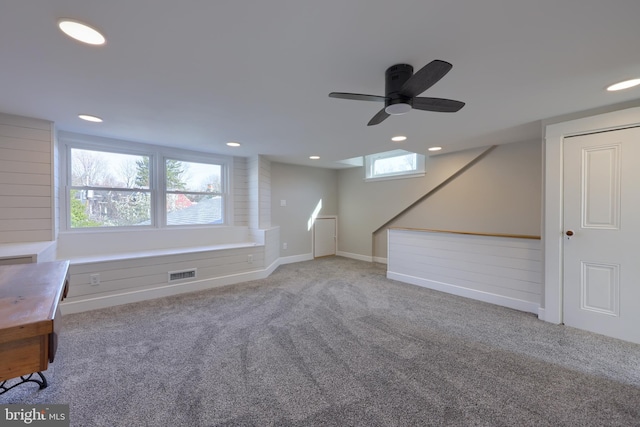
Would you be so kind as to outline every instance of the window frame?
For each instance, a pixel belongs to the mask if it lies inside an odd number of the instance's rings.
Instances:
[[[158,203],[162,205],[162,221],[163,227],[168,228],[196,227],[203,226],[214,226],[229,225],[227,220],[228,216],[228,212],[229,198],[224,196],[229,194],[229,175],[227,165],[213,159],[220,160],[220,157],[212,157],[210,156],[204,157],[200,155],[196,156],[190,155],[186,153],[182,154],[170,151],[163,154],[161,161],[161,180],[163,185],[162,200]],[[166,185],[166,164],[167,160],[174,160],[193,163],[217,165],[221,167],[220,177],[222,182],[220,191],[223,221],[219,224],[185,224],[179,225],[175,224],[169,225],[167,222],[167,205],[166,207],[167,194],[208,194],[205,192],[167,190]]]
[[[110,150],[73,146],[68,146],[65,155],[67,162],[66,177],[67,179],[65,187],[64,196],[68,199],[64,202],[67,209],[66,221],[67,229],[75,231],[81,229],[101,230],[112,229],[118,230],[127,229],[139,229],[146,228],[153,226],[154,216],[153,207],[155,202],[156,194],[154,186],[155,182],[152,180],[153,160],[153,156],[147,153],[133,152],[124,152],[121,150]],[[84,190],[103,191],[126,192],[141,192],[148,193],[150,198],[150,226],[134,225],[136,226],[115,226],[83,227],[73,228],[71,224],[71,199],[67,197],[73,189]],[[73,149],[114,154],[118,154],[149,157],[149,188],[121,187],[83,186],[73,185],[72,157],[71,152]]]
[[[76,134],[68,132],[58,132],[58,156],[60,160],[59,173],[60,181],[58,187],[60,214],[59,228],[60,232],[80,233],[85,232],[115,232],[119,231],[179,228],[218,227],[233,225],[233,205],[232,194],[233,158],[227,156],[148,144],[137,143],[93,136]],[[73,187],[72,182],[71,149],[78,149],[149,157],[149,185],[151,219],[150,225],[87,227],[71,228],[71,210],[69,192]],[[165,158],[181,161],[221,165],[221,197],[223,222],[217,224],[201,224],[167,225],[166,207]]]
[[[365,181],[375,181],[397,179],[420,177],[424,176],[426,172],[426,156],[422,154],[400,149],[387,151],[364,156]],[[405,155],[412,154],[416,155],[415,164],[416,162],[415,168],[411,170],[379,174],[374,173],[375,162],[378,160],[388,159],[396,157],[407,156]]]

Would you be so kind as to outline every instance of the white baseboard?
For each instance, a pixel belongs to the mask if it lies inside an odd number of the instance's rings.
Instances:
[[[341,251],[337,251],[336,255],[344,257],[363,261],[372,262],[374,261],[373,257],[364,255],[346,252]]]
[[[546,322],[546,314],[545,309],[541,307],[541,308],[538,309],[538,318],[541,320],[545,320]]]
[[[373,257],[373,262],[384,264],[388,264],[388,259],[385,257]]]
[[[314,260],[312,252],[307,254],[303,254],[285,257],[281,257],[278,261],[280,266],[281,265],[312,260]]]
[[[266,275],[263,277],[267,277],[272,274],[279,265],[281,265],[280,259],[279,258],[275,260],[274,261],[274,262],[270,265],[266,267],[263,271],[264,271]],[[255,279],[250,279],[253,280]]]
[[[538,311],[538,318],[541,320],[557,325],[562,325],[563,323],[557,315],[555,318],[548,313],[544,307],[540,307]]]
[[[154,288],[121,292],[116,294],[112,294],[62,302],[60,306],[63,315],[104,308],[152,299],[232,285],[248,281],[262,279],[272,274],[279,265],[313,260],[313,254],[303,254],[278,259],[264,269],[220,277],[184,283],[158,286]],[[387,277],[391,279],[453,294],[499,305],[519,310],[538,314],[540,318],[544,319],[544,311],[539,305],[528,302],[460,287],[448,284],[419,278],[398,273],[388,272]],[[340,252],[336,255],[363,261],[386,263],[387,258],[379,258],[344,252]]]
[[[480,291],[431,280],[388,271],[387,278],[439,291],[498,305],[521,311],[538,314],[540,309],[539,304],[503,296]]]
[[[280,265],[279,260],[277,260],[265,269],[191,282],[177,284],[165,285],[147,289],[129,291],[108,295],[91,297],[70,301],[65,301],[60,304],[60,308],[63,315],[87,311],[136,302],[210,289],[227,286],[244,282],[266,278]]]

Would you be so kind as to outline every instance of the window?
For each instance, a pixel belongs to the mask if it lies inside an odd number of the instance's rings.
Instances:
[[[423,176],[425,172],[425,156],[420,154],[410,152],[403,150],[395,150],[391,151],[365,156],[365,160],[366,180],[401,178]]]
[[[222,189],[222,166],[218,164],[210,164],[182,161],[175,159],[165,159],[166,213],[166,225],[213,224],[219,224],[223,222]]]
[[[151,192],[148,166],[150,157],[109,152],[70,148],[70,159],[71,184],[68,196],[71,228],[104,227],[131,226],[149,224],[151,219]]]
[[[103,144],[61,137],[66,156],[61,156],[62,176],[67,177],[61,195],[62,214],[66,221],[61,221],[62,230],[107,229],[127,227],[152,227],[214,225],[224,224],[230,214],[227,199],[231,163],[229,159],[206,154],[133,143],[120,144],[111,140]]]

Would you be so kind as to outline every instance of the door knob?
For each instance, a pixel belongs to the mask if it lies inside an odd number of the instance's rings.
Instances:
[[[574,231],[572,230],[567,230],[565,233],[568,238],[570,238],[574,235]]]

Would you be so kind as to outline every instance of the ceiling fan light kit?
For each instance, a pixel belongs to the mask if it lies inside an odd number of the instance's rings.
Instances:
[[[329,93],[329,97],[363,101],[384,102],[386,106],[381,110],[369,121],[368,126],[377,125],[391,115],[398,115],[406,113],[412,109],[441,112],[457,112],[464,106],[465,102],[441,98],[417,97],[446,75],[452,67],[450,63],[440,60],[434,60],[414,74],[412,66],[407,64],[399,64],[389,67],[385,74],[385,96],[372,95],[338,92]]]
[[[412,108],[411,103],[407,102],[400,101],[400,102],[393,104],[387,105],[384,110],[387,114],[392,115],[401,115],[406,113],[410,111]]]

